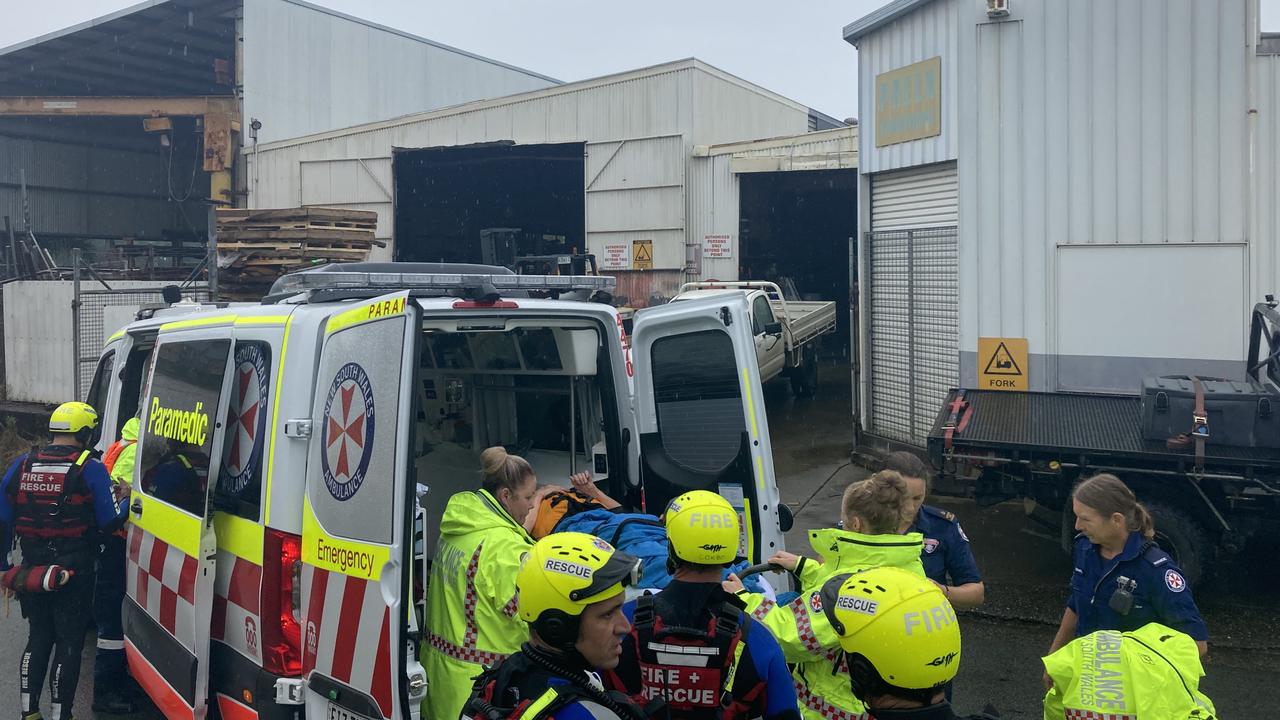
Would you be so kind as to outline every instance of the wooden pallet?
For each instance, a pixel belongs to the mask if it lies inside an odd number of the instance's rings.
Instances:
[[[217,210],[217,223],[232,222],[244,224],[254,224],[258,223],[272,225],[299,223],[343,222],[376,225],[379,213],[373,211],[339,208],[315,207],[280,209],[253,209],[221,208]]]

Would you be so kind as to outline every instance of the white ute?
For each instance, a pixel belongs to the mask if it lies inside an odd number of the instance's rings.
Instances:
[[[832,301],[788,301],[777,283],[753,281],[709,281],[683,284],[673,302],[745,293],[751,309],[756,350],[762,383],[782,375],[789,377],[796,396],[807,397],[814,395],[817,383],[817,339],[836,328],[836,303]]]

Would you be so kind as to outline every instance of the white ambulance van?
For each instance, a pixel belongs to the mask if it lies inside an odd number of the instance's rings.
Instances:
[[[638,312],[632,338],[624,337],[617,312],[606,303],[569,299],[612,289],[613,278],[513,275],[501,268],[428,264],[356,264],[285,276],[262,305],[172,307],[129,325],[107,342],[90,395],[103,417],[103,444],[135,413],[141,424],[130,516],[125,617],[126,650],[132,672],[168,719],[206,717],[212,705],[224,720],[259,718],[367,719],[416,718],[428,683],[417,660],[423,585],[441,514],[451,494],[478,487],[478,452],[503,444],[528,459],[545,483],[588,469],[602,489],[634,508],[660,513],[669,499],[692,487],[716,490],[738,504],[744,520],[743,553],[758,563],[781,547],[790,518],[776,491],[749,305],[738,295],[683,302]]]

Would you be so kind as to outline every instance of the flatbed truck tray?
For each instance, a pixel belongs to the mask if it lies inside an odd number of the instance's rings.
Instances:
[[[1193,450],[1169,450],[1163,442],[1142,439],[1140,418],[1141,400],[1140,396],[1007,391],[967,389],[950,391],[927,439],[930,456],[940,466],[946,456],[971,450],[1035,453],[1056,452],[1065,458],[1090,455],[1096,462],[1102,456],[1163,465],[1195,464]],[[1215,466],[1280,468],[1280,450],[1216,445],[1209,443],[1205,449],[1205,468]],[[960,410],[948,449],[946,428],[951,419],[953,402],[961,395],[965,406]]]

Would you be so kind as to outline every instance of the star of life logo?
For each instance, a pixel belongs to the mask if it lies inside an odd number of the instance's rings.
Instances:
[[[375,427],[374,400],[370,381],[364,369],[356,362],[349,362],[338,370],[331,385],[325,405],[321,460],[323,477],[330,494],[339,501],[349,500],[360,488],[365,479],[372,454]]]

